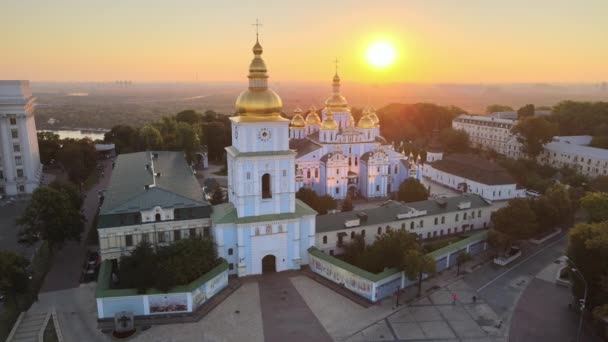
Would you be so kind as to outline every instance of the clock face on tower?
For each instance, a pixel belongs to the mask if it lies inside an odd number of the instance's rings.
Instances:
[[[271,133],[269,129],[267,128],[263,128],[259,130],[258,139],[263,142],[269,141],[271,137]]]

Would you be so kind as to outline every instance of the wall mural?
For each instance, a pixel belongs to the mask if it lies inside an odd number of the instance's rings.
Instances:
[[[152,295],[148,297],[149,299],[150,313],[163,313],[184,312],[188,312],[187,297],[187,293],[180,293],[178,294]]]
[[[366,298],[372,300],[373,294],[373,283],[339,267],[310,255],[310,261],[309,265],[313,271],[331,280],[336,283],[344,286],[350,290],[353,291]]]

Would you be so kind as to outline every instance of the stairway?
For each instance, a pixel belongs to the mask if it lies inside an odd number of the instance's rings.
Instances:
[[[27,312],[22,314],[13,327],[11,333],[7,339],[7,342],[37,342],[39,334],[43,333],[48,319],[50,318],[51,312]]]

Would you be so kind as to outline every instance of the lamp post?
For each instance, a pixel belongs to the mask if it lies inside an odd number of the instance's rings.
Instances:
[[[579,276],[579,278],[583,281],[584,285],[584,295],[581,303],[580,299],[579,301],[580,309],[581,311],[579,320],[579,324],[577,334],[577,342],[580,341],[580,337],[582,332],[583,316],[586,303],[588,288],[587,282],[582,274],[576,266],[576,264],[568,257],[566,257],[571,264],[575,266],[576,267],[571,267],[571,271]]]

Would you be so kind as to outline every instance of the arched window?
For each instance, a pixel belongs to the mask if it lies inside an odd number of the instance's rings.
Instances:
[[[424,221],[422,220],[420,220],[420,227],[423,227],[424,225]]]
[[[234,249],[230,248],[228,250],[228,255],[233,255],[233,250]]]
[[[442,224],[446,223],[445,222],[445,216],[442,216],[441,221]]]
[[[158,213],[155,215],[155,221],[157,221],[157,222],[161,221],[161,215],[162,214]]]
[[[405,223],[402,223],[401,228],[402,230],[405,229]]]
[[[327,244],[327,236],[323,236],[323,244]]]
[[[438,223],[438,218],[436,218],[438,217],[434,218],[434,224],[437,225]]]
[[[355,231],[351,232],[351,237],[350,235],[351,239],[353,239],[355,238],[355,232],[353,232]]]
[[[364,237],[365,237],[365,232],[366,232],[364,228],[361,232],[361,236]]]
[[[411,222],[410,225],[410,229],[414,229],[414,222]]]
[[[267,173],[262,176],[262,197],[263,199],[272,197],[271,188],[270,177],[271,179],[270,174]]]

